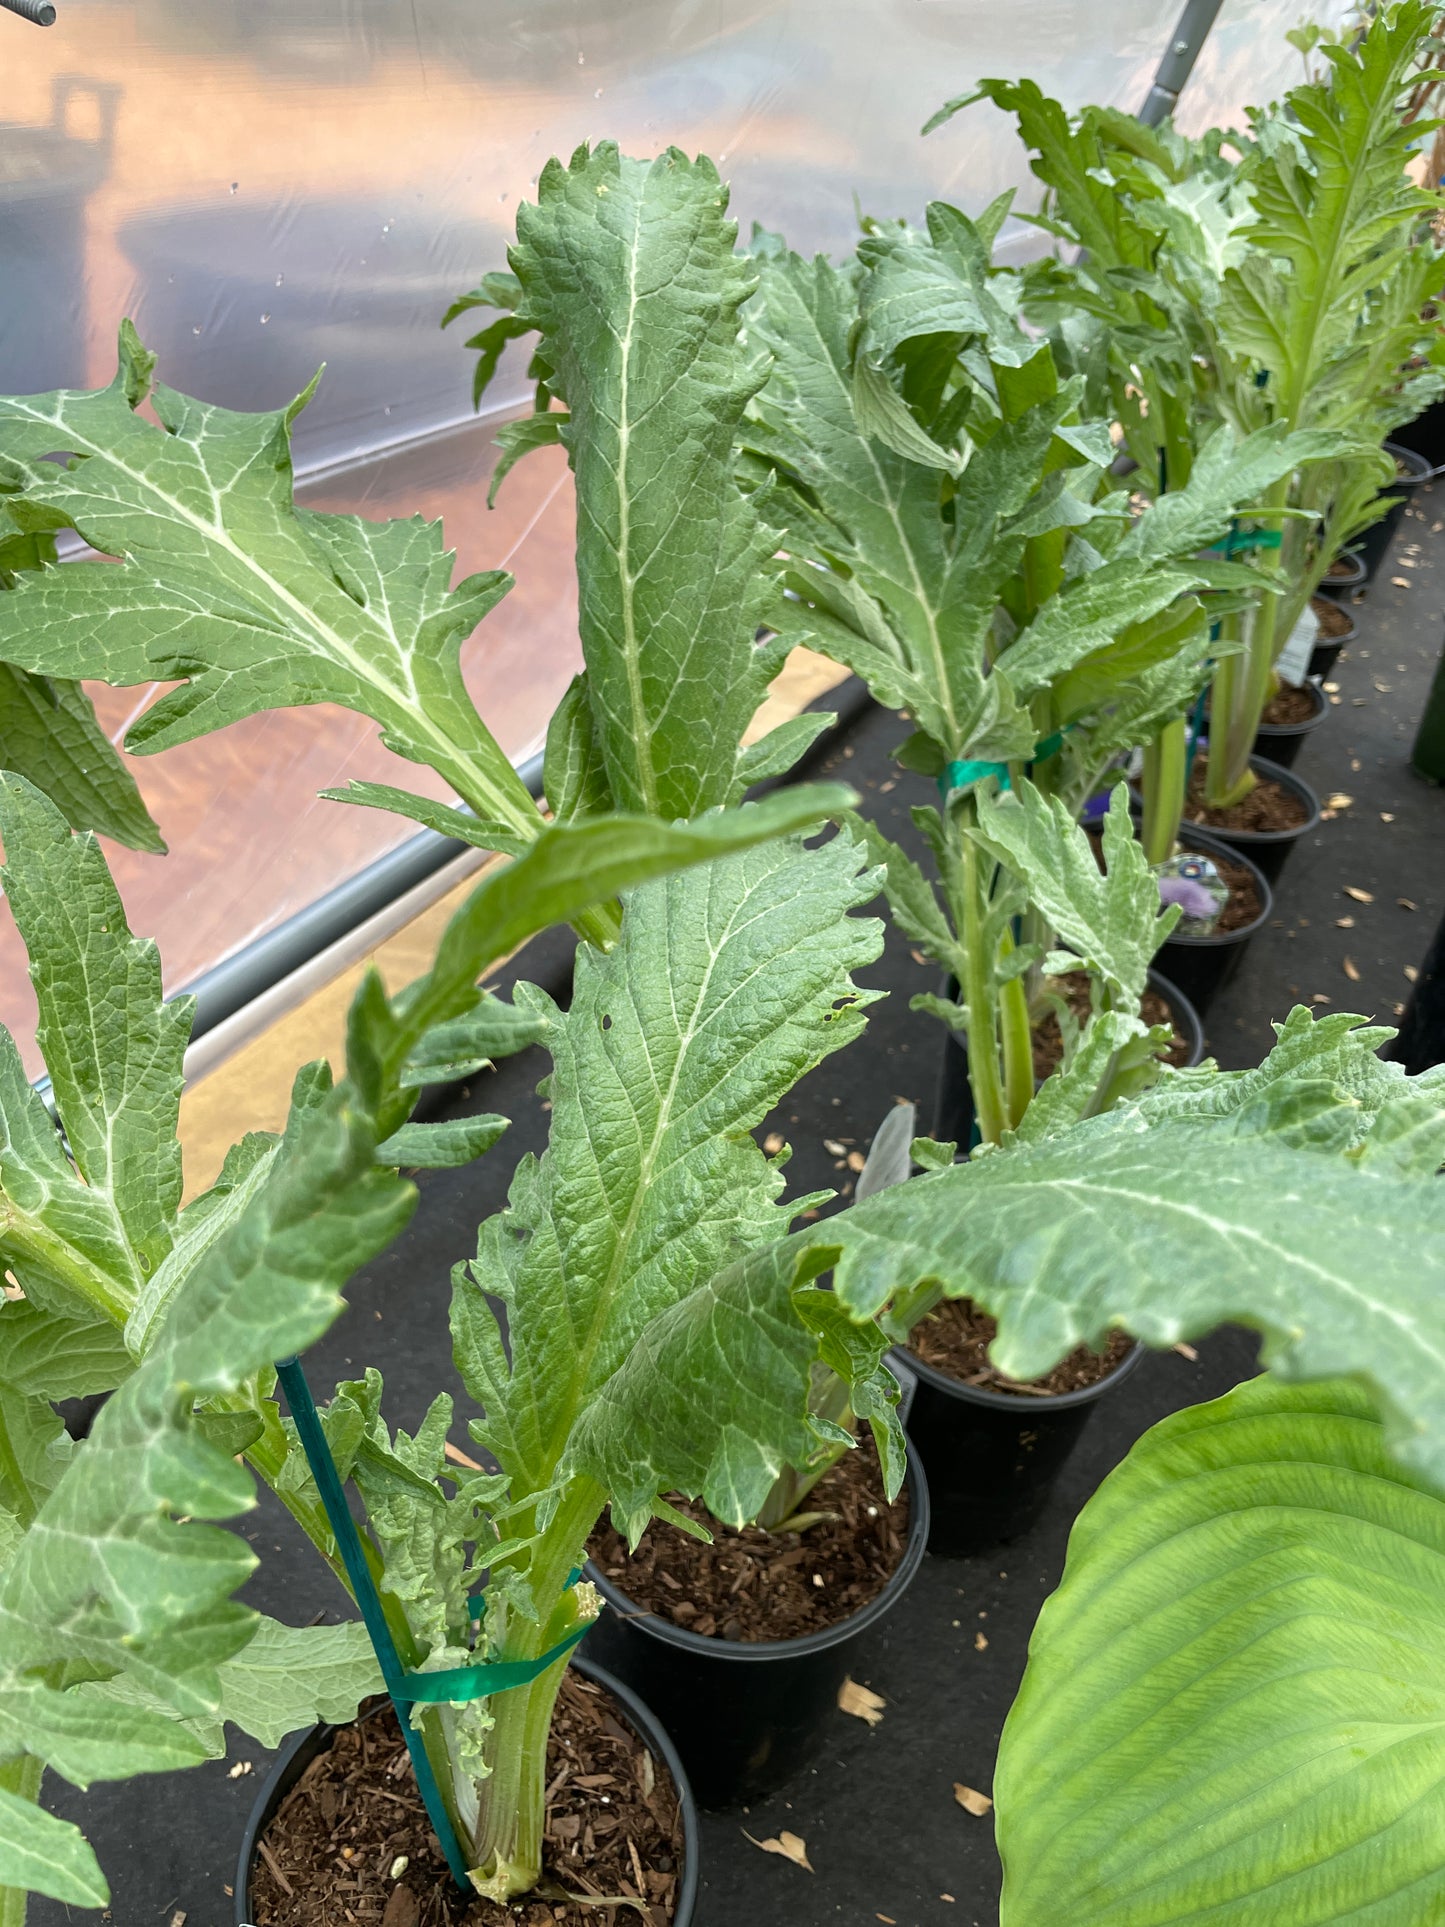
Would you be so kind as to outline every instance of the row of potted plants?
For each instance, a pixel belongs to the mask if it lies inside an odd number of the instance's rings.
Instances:
[[[289,1748],[271,1808],[301,1774],[413,1771],[443,1857],[392,1855],[367,1892],[413,1887],[438,1919],[593,1919],[602,1900],[685,1925],[698,1881],[686,1770],[725,1804],[794,1769],[846,1666],[847,1642],[905,1586],[929,1539],[927,1459],[940,1467],[939,1546],[1020,1530],[1089,1399],[1140,1355],[1235,1320],[1265,1334],[1266,1377],[1149,1434],[1086,1511],[1006,1736],[997,1785],[1007,1927],[1056,1914],[1062,1882],[1100,1922],[1140,1919],[1133,1901],[1236,1918],[1283,1889],[1299,1922],[1442,1897],[1413,1805],[1440,1774],[1433,1727],[1390,1756],[1383,1737],[1430,1693],[1401,1616],[1434,1625],[1445,1456],[1438,1411],[1445,1081],[1381,1062],[1382,1031],[1296,1009],[1257,1071],[1170,1064],[1179,1016],[1145,1004],[1150,961],[1190,900],[1136,836],[1126,784],[1086,823],[1124,754],[1144,744],[1147,841],[1185,714],[1237,621],[1256,682],[1273,594],[1299,588],[1285,550],[1238,540],[1308,526],[1307,570],[1338,533],[1309,477],[1374,471],[1351,431],[1299,408],[1262,421],[1185,407],[1188,460],[1141,499],[1121,478],[1082,323],[1037,332],[1032,282],[990,262],[998,221],[935,205],[925,231],[870,223],[853,264],[804,263],[767,235],[741,255],[715,168],[672,151],[646,164],[604,145],[544,171],[510,261],[463,304],[501,310],[477,341],[483,384],[506,340],[535,335],[536,412],[503,431],[504,460],[561,441],[575,470],[583,661],[547,733],[544,814],[515,776],[459,676],[459,645],[511,584],[497,572],[455,586],[437,526],[310,513],[291,499],[290,410],[238,416],[169,391],[128,325],[108,389],[0,400],[0,657],[34,698],[31,758],[0,780],[6,891],[29,953],[58,1133],[8,1038],[0,1052],[0,1924],[18,1927],[29,1890],[97,1907],[105,1880],[81,1833],[38,1803],[47,1768],[80,1785],[214,1758],[228,1718],[269,1746],[320,1719],[342,1725]],[[119,761],[73,746],[87,679],[176,685],[131,730],[130,747],[154,752],[265,708],[326,700],[354,707],[455,791],[457,806],[374,784],[345,791],[498,853],[419,981],[397,992],[370,974],[352,1006],[344,1067],[301,1070],[285,1136],[243,1139],[211,1188],[183,1209],[176,1127],[189,1008],[162,999],[155,947],[132,937],[92,831],[156,841]],[[416,1121],[420,1092],[534,1044],[551,1056],[549,1135],[454,1273],[451,1339],[481,1458],[458,1448],[444,1391],[414,1436],[387,1427],[375,1370],[313,1407],[298,1358],[342,1310],[345,1280],[398,1234],[416,1198],[401,1174],[489,1153],[506,1120]],[[753,1134],[802,1074],[865,1032],[878,890],[944,982],[919,996],[966,1059],[969,1102],[931,1139],[902,1107],[880,1130],[850,1206],[785,1195],[784,1153]],[[830,784],[747,791],[792,769],[827,720],[808,715],[740,748],[765,687],[795,640],[832,653],[913,724],[900,758],[938,782],[930,876]],[[357,1604],[359,1622],[290,1629],[234,1603],[253,1557],[221,1523],[249,1504],[254,1476],[275,1492]],[[1291,107],[1305,132],[1354,133],[1364,92],[1400,97],[1435,9],[1405,0]],[[265,1927],[326,1917],[298,1833],[295,1860],[243,1852],[235,1917]],[[478,980],[533,932],[564,922],[579,938],[569,1007],[524,984],[505,1001]],[[1414,231],[1418,202],[1374,203],[1346,206],[1352,299]],[[1231,176],[1242,248],[1303,274],[1272,229],[1249,241],[1250,197],[1284,152],[1281,115]],[[1324,1614],[1353,1670],[1352,1694],[1302,1693]],[[1028,1472],[1002,1520],[967,1425]],[[346,1721],[384,1690],[398,1728],[348,1754]],[[70,1441],[55,1401],[108,1394],[88,1437]],[[830,1611],[788,1576],[827,1557]],[[50,564],[60,529],[112,560]],[[1258,1804],[1284,1800],[1310,1824],[1257,1827]],[[891,1362],[917,1383],[906,1443]]]

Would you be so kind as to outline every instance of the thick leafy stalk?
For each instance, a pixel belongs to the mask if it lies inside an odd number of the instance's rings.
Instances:
[[[566,1664],[564,1656],[529,1685],[495,1697],[492,1708],[494,1723],[485,1742],[486,1779],[481,1783],[474,1866],[480,1890],[499,1901],[530,1891],[540,1878],[545,1809],[547,1736]],[[595,1612],[595,1597],[567,1587],[570,1573],[583,1562],[587,1537],[606,1505],[606,1490],[592,1478],[573,1480],[553,1520],[531,1550],[529,1581],[537,1616],[535,1623],[510,1615],[506,1658],[536,1658]]]
[[[960,825],[953,830],[957,839],[958,891],[962,909],[962,931],[965,971],[963,987],[968,1019],[969,1078],[982,1142],[994,1145],[1000,1141],[1009,1118],[1000,1068],[993,959],[987,954],[985,938],[986,903],[980,854],[972,840],[959,832]]]
[[[1205,785],[1205,801],[1211,808],[1227,808],[1249,794],[1256,783],[1248,765],[1252,744],[1269,697],[1276,651],[1277,597],[1267,593],[1260,596],[1248,616],[1248,638],[1242,658],[1224,658],[1216,672],[1210,731],[1210,752]],[[1273,485],[1260,511],[1264,528],[1269,531],[1280,529],[1289,500],[1290,481],[1287,476]],[[1279,550],[1264,549],[1260,554],[1260,570],[1271,577],[1279,573]]]
[[[1144,808],[1141,840],[1146,858],[1152,866],[1164,862],[1173,854],[1184,806],[1187,762],[1187,721],[1182,715],[1167,723],[1144,749],[1143,790]]]
[[[1031,1022],[1026,986],[1022,976],[1015,975],[1000,986],[999,1004],[1007,1117],[1011,1127],[1017,1127],[1034,1095],[1034,1079]],[[1011,955],[1015,948],[1011,933],[1006,932],[1000,948],[1003,958]]]

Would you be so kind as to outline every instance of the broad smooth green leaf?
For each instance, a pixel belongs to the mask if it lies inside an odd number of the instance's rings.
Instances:
[[[49,1398],[80,1397],[113,1389],[129,1374],[132,1363],[121,1332],[107,1320],[90,1323],[45,1310],[31,1301],[0,1302],[0,1378],[19,1392]]]
[[[1147,1433],[1085,1508],[1072,1531],[1065,1577],[1038,1620],[1022,1687],[1004,1731],[994,1786],[1005,1875],[1000,1927],[1053,1927],[1065,1893],[1070,1927],[1154,1927],[1194,1919],[1229,1927],[1331,1927],[1343,1921],[1421,1927],[1445,1911],[1445,1875],[1439,1849],[1445,1806],[1445,1502],[1392,1465],[1368,1397],[1344,1380],[1296,1388],[1267,1377],[1171,1417]]]
[[[582,1460],[614,1469],[618,1517],[636,1528],[659,1490],[723,1455],[703,1482],[719,1500],[740,1476],[724,1397],[716,1402],[726,1438],[702,1426],[700,1385],[627,1365],[651,1324],[735,1257],[783,1236],[792,1211],[776,1202],[785,1181],[749,1133],[805,1071],[858,1035],[871,994],[854,988],[849,974],[879,953],[880,925],[847,915],[877,889],[856,844],[841,836],[814,850],[778,841],[640,889],[628,897],[620,943],[607,955],[580,949],[570,1010],[557,1013],[529,986],[516,994],[548,1012],[552,1115],[548,1151],[519,1165],[506,1210],[483,1225],[471,1283],[459,1279],[453,1313],[458,1367],[487,1416],[475,1430],[522,1493],[546,1490],[590,1407],[616,1371],[628,1369],[624,1430],[615,1437],[602,1417],[590,1422]],[[732,1387],[743,1377],[760,1328],[719,1310],[709,1370]],[[698,1427],[687,1463],[673,1468],[668,1442],[677,1439],[680,1413]],[[510,1368],[485,1293],[506,1305]],[[802,1407],[775,1420],[792,1440]],[[750,1451],[755,1473],[769,1454],[767,1438]]]
[[[753,640],[769,596],[764,564],[777,540],[734,479],[734,445],[745,406],[764,378],[766,367],[740,340],[739,310],[755,285],[726,214],[728,196],[712,163],[671,149],[651,163],[626,159],[608,142],[542,170],[536,203],[518,209],[518,240],[509,257],[522,290],[515,318],[539,330],[550,388],[571,412],[561,434],[576,474],[579,619],[590,701],[612,795],[619,809],[668,818],[689,817],[739,796],[738,745],[776,667],[773,653]]]
[[[165,844],[119,754],[97,722],[91,703],[78,681],[43,678],[0,661],[0,767],[27,778],[56,804],[74,829],[96,831],[136,849],[163,854]]]
[[[468,1015],[429,1029],[406,1059],[399,1080],[404,1087],[455,1081],[469,1075],[498,1058],[513,1055],[545,1039],[548,1023],[540,1013],[524,1009],[488,993]]]
[[[980,801],[976,823],[968,833],[990,854],[1026,880],[1030,897],[1066,946],[1077,954],[1086,968],[1098,974],[1120,1006],[1136,1014],[1152,956],[1178,920],[1177,905],[1161,910],[1157,881],[1132,830],[1126,785],[1116,785],[1103,826],[1102,839],[1105,870],[1101,871],[1088,838],[1058,798],[1046,796],[1025,781],[1014,790]]]
[[[203,404],[151,383],[152,363],[127,322],[121,330],[119,373],[105,390],[0,399],[0,468],[31,514],[63,519],[103,555],[124,558],[123,566],[82,561],[23,575],[0,601],[0,658],[42,674],[132,684],[186,677],[135,725],[128,740],[136,750],[159,750],[266,709],[322,702],[340,703],[377,721],[389,748],[438,770],[479,815],[529,839],[538,825],[537,808],[471,703],[459,667],[460,646],[511,585],[500,571],[473,576],[451,589],[452,556],[443,548],[440,526],[417,518],[380,523],[298,509],[292,500],[291,427],[310,390],[285,410],[244,415]],[[158,428],[134,411],[148,394],[164,427]],[[46,458],[59,449],[78,457],[66,467]]]
[[[0,1888],[39,1893],[62,1902],[89,1909],[104,1907],[110,1899],[110,1891],[94,1854],[78,1828],[13,1793],[0,1789]]]
[[[1306,1075],[1221,1115],[1171,1116],[1169,1078],[1136,1102],[1037,1143],[1006,1148],[892,1189],[794,1238],[793,1243],[841,1247],[835,1289],[857,1317],[871,1317],[888,1308],[906,1326],[941,1295],[972,1297],[998,1318],[994,1362],[1020,1381],[1041,1374],[1081,1342],[1101,1346],[1114,1326],[1160,1348],[1234,1321],[1263,1333],[1265,1361],[1284,1379],[1307,1380],[1350,1374],[1368,1386],[1385,1418],[1389,1448],[1412,1470],[1445,1483],[1445,1409],[1438,1393],[1445,1364],[1445,1324],[1437,1282],[1445,1265],[1445,1189],[1432,1176],[1350,1151],[1358,1103],[1347,1089]],[[1403,1090],[1445,1111],[1445,1084],[1410,1078]],[[1370,1128],[1389,1138],[1394,1128],[1388,1104]],[[1215,1073],[1220,1085],[1258,1073]]]
[[[0,832],[5,844],[4,886],[29,957],[39,1008],[38,1038],[72,1156],[91,1196],[81,1210],[94,1214],[102,1204],[114,1217],[117,1253],[116,1293],[132,1296],[168,1247],[182,1182],[180,1147],[176,1134],[184,1055],[194,1005],[189,998],[163,1002],[159,959],[153,943],[131,938],[119,896],[92,834],[73,835],[60,811],[22,778],[0,772]],[[43,1169],[25,1168],[25,1152],[14,1146],[21,1169],[11,1179],[8,1155],[0,1172],[6,1189],[60,1186],[59,1168],[47,1152]],[[42,1205],[37,1214],[56,1230],[57,1217]]]

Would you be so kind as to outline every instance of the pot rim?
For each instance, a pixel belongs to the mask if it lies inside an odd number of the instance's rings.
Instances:
[[[603,1686],[621,1705],[638,1738],[663,1762],[672,1778],[678,1797],[683,1835],[684,1858],[674,1906],[672,1927],[692,1927],[699,1891],[700,1831],[697,1806],[688,1777],[670,1735],[636,1691],[575,1648],[568,1662],[584,1677]],[[236,1927],[250,1927],[250,1881],[261,1835],[272,1816],[272,1808],[292,1790],[306,1766],[328,1748],[342,1726],[320,1721],[285,1738],[251,1808],[243,1835],[234,1882]],[[357,1718],[362,1721],[380,1713],[392,1703],[384,1696]],[[310,1756],[298,1770],[291,1770],[298,1754],[310,1747]]]
[[[1383,450],[1398,462],[1403,462],[1412,472],[1407,475],[1398,475],[1379,492],[1387,495],[1406,492],[1433,479],[1436,469],[1425,457],[1414,450],[1387,439],[1382,444]]]
[[[1177,1026],[1188,1030],[1192,1040],[1188,1067],[1192,1068],[1203,1060],[1206,1040],[1202,1018],[1191,1000],[1168,976],[1151,963],[1146,974],[1146,983],[1169,1004]]]
[[[1331,579],[1327,573],[1314,592],[1334,595],[1347,590],[1362,587],[1367,580],[1368,572],[1365,564],[1358,551],[1351,549],[1334,558],[1329,566],[1333,567],[1335,561],[1345,560],[1353,563],[1355,572],[1348,576],[1342,576]]]
[[[1226,829],[1217,825],[1189,823],[1190,828],[1198,828],[1230,844],[1244,847],[1271,846],[1298,840],[1320,825],[1321,804],[1313,788],[1293,771],[1264,757],[1252,754],[1248,760],[1253,771],[1299,794],[1311,812],[1305,822],[1292,829],[1271,831]]]
[[[1321,584],[1312,594],[1311,601],[1320,596],[1347,616],[1349,623],[1348,631],[1340,634],[1327,636],[1321,633],[1317,638],[1314,648],[1337,646],[1342,648],[1357,637],[1359,631],[1352,607],[1342,603]],[[1351,584],[1341,583],[1338,587],[1349,588]]]
[[[1285,737],[1304,736],[1319,726],[1327,718],[1329,706],[1323,691],[1314,681],[1312,677],[1307,676],[1301,687],[1308,688],[1314,694],[1315,710],[1312,716],[1302,722],[1291,724],[1269,724],[1262,721],[1256,734],[1271,737]],[[1345,638],[1329,638],[1331,643],[1339,641],[1342,647]]]
[[[1268,880],[1245,852],[1230,845],[1216,832],[1183,821],[1180,826],[1178,840],[1200,846],[1206,854],[1224,854],[1230,861],[1243,863],[1251,871],[1261,902],[1261,908],[1256,918],[1246,925],[1230,931],[1201,934],[1176,931],[1167,938],[1156,955],[1165,956],[1171,946],[1206,949],[1243,942],[1257,933],[1270,917],[1273,909],[1273,892]]]
[[[910,1525],[902,1557],[880,1593],[851,1615],[816,1632],[781,1640],[729,1641],[688,1631],[651,1612],[641,1612],[616,1583],[602,1575],[589,1557],[583,1575],[595,1585],[610,1607],[652,1637],[690,1653],[728,1662],[755,1664],[809,1656],[849,1640],[878,1621],[894,1605],[914,1579],[926,1554],[930,1515],[926,1476],[912,1442],[905,1437],[907,1464],[905,1483],[910,1495]]]
[[[1138,1367],[1149,1348],[1136,1338],[1131,1349],[1112,1370],[1092,1385],[1061,1393],[1052,1393],[1028,1399],[1015,1395],[967,1385],[919,1358],[902,1346],[894,1346],[889,1353],[890,1363],[894,1360],[935,1389],[956,1397],[963,1403],[978,1405],[990,1410],[1018,1413],[1036,1408],[1051,1411],[1071,1410],[1094,1402]]]

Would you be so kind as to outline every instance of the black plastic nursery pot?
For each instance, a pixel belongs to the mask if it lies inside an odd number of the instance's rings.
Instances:
[[[1391,440],[1383,444],[1385,454],[1393,457],[1406,471],[1380,491],[1380,497],[1388,503],[1385,514],[1357,537],[1360,558],[1365,570],[1365,581],[1372,581],[1381,568],[1414,492],[1432,479],[1435,471],[1432,464],[1422,455]]]
[[[1178,931],[1162,945],[1156,956],[1171,986],[1178,989],[1199,1014],[1207,1010],[1215,995],[1236,975],[1249,943],[1273,914],[1273,894],[1263,872],[1246,854],[1193,825],[1183,824],[1178,841],[1183,848],[1245,865],[1252,874],[1261,907],[1256,918],[1234,930],[1197,936]]]
[[[1357,625],[1347,605],[1337,598],[1317,592],[1315,599],[1328,602],[1334,610],[1347,619],[1348,627],[1333,635],[1321,637],[1313,646],[1308,667],[1308,677],[1318,680],[1330,675],[1334,670],[1342,650],[1357,637]]]
[[[662,1723],[631,1687],[606,1671],[594,1658],[575,1652],[569,1663],[584,1677],[613,1695],[635,1734],[671,1776],[677,1793],[684,1838],[684,1859],[677,1888],[671,1927],[693,1927],[699,1884],[699,1831],[696,1801],[679,1755]],[[339,1728],[322,1723],[292,1735],[281,1748],[251,1810],[241,1844],[233,1886],[235,1898],[234,1927],[264,1927],[253,1921],[251,1881],[260,1841],[280,1806],[314,1760],[329,1748]],[[383,1711],[388,1702],[382,1701],[373,1711]]]
[[[975,1114],[968,1074],[968,1054],[965,1036],[950,1030],[945,1037],[935,1104],[933,1136],[941,1142],[953,1142],[963,1150],[972,1149]],[[1189,1041],[1187,1064],[1192,1067],[1202,1062],[1206,1048],[1202,1021],[1189,993],[1170,976],[1151,968],[1148,973],[1148,986],[1170,1006],[1177,1031]],[[945,978],[941,994],[951,999],[957,996],[957,983]]]
[[[1321,805],[1311,786],[1290,770],[1257,754],[1250,757],[1250,767],[1261,780],[1273,779],[1300,798],[1307,812],[1304,822],[1290,829],[1267,831],[1236,829],[1216,824],[1187,824],[1190,829],[1199,828],[1247,856],[1272,885],[1276,882],[1289,855],[1300,840],[1319,826]]]
[[[1302,686],[1310,695],[1314,705],[1312,715],[1298,724],[1261,724],[1254,739],[1253,752],[1283,768],[1292,768],[1308,736],[1322,725],[1329,715],[1329,704],[1318,684],[1309,678]]]
[[[1436,468],[1445,467],[1445,400],[1432,402],[1421,414],[1412,421],[1391,431],[1392,442],[1419,455]]]
[[[1145,1349],[1138,1344],[1096,1384],[1068,1392],[1035,1396],[1000,1392],[964,1384],[899,1347],[889,1354],[890,1367],[913,1386],[906,1419],[908,1437],[930,1480],[932,1523],[928,1551],[944,1557],[964,1557],[1015,1541],[1029,1531],[1038,1519],[1069,1456],[1101,1400],[1118,1387],[1139,1364]]]
[[[896,1607],[916,1575],[929,1542],[931,1501],[920,1457],[910,1441],[906,1485],[910,1501],[910,1522],[902,1559],[882,1591],[852,1616],[816,1633],[788,1640],[745,1642],[700,1635],[640,1609],[590,1562],[585,1570],[608,1606],[587,1638],[592,1651],[614,1675],[640,1691],[666,1727],[684,1763],[698,1804],[717,1810],[749,1804],[777,1790],[809,1763],[821,1746],[836,1709],[838,1691],[855,1664],[859,1644]]]
[[[1359,554],[1353,550],[1336,557],[1316,592],[1336,597],[1353,595],[1356,590],[1364,586],[1367,579],[1367,569]]]

